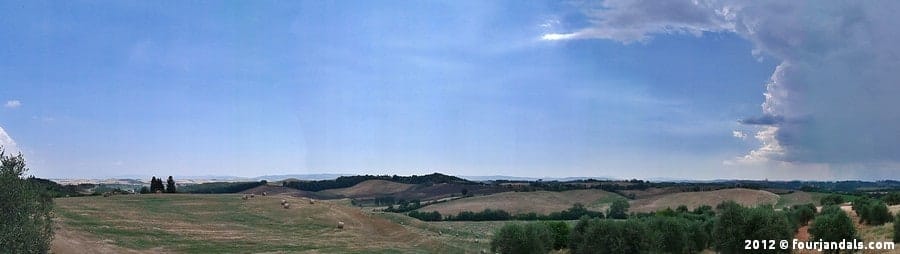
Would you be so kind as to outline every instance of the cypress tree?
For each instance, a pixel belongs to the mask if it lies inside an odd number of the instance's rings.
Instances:
[[[166,188],[166,192],[169,193],[176,193],[176,186],[172,176],[169,176],[167,181]]]

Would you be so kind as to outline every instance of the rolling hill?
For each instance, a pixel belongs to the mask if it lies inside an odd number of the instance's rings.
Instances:
[[[739,188],[694,192],[683,192],[657,195],[631,201],[630,203],[631,207],[630,211],[639,212],[649,212],[661,210],[668,207],[674,209],[681,205],[686,205],[690,210],[703,205],[715,206],[725,201],[731,200],[746,206],[754,206],[762,204],[770,204],[774,205],[779,201],[779,196],[773,193],[765,191]]]

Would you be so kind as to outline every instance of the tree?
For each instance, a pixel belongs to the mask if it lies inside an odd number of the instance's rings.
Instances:
[[[541,222],[550,230],[553,238],[553,249],[559,250],[567,247],[569,243],[570,231],[569,225],[563,221],[545,221]]]
[[[154,176],[153,178],[152,176],[150,188],[151,193],[162,192],[164,192],[165,191],[164,186],[162,182],[161,178],[157,178]]]
[[[845,202],[843,196],[836,194],[830,194],[825,196],[820,199],[821,206],[837,205],[841,204]]]
[[[795,230],[794,224],[789,221],[785,213],[777,212],[770,206],[766,206],[751,208],[746,208],[732,201],[728,201],[716,206],[719,210],[713,229],[713,241],[715,249],[722,253],[744,253],[748,252],[744,248],[745,239],[791,239]],[[766,250],[761,252],[770,253],[790,253],[789,249],[783,250]]]
[[[626,199],[616,199],[611,205],[607,214],[607,218],[620,219],[626,219],[628,216],[627,211],[628,213],[629,205]]]
[[[651,248],[649,243],[654,240],[653,236],[648,234],[648,230],[645,224],[634,219],[622,220],[615,220],[593,219],[591,220],[581,220],[576,226],[573,232],[573,236],[570,240],[570,253],[576,254],[589,253],[645,253],[650,252]]]
[[[820,239],[826,242],[839,242],[844,240],[851,241],[854,239],[858,239],[855,228],[851,219],[847,214],[835,206],[830,206],[832,207],[824,208],[822,213],[816,217],[809,229],[809,233],[811,234],[811,239]],[[828,252],[836,253],[840,250],[826,250],[826,254]]]
[[[144,186],[140,189],[139,193],[143,194],[147,194],[150,193],[149,188],[145,186]]]
[[[900,243],[900,213],[898,213],[894,219],[893,228],[893,242],[898,243]]]
[[[501,253],[548,253],[552,248],[554,244],[554,240],[551,231],[543,223],[535,223],[521,224],[511,223],[505,225],[495,233],[491,242],[491,251]]]
[[[169,193],[176,193],[176,186],[172,176],[169,176],[167,180],[166,188],[166,192]]]
[[[809,221],[815,217],[816,209],[815,204],[806,204],[802,205],[794,205],[791,210],[793,219],[795,220],[798,225],[803,226],[807,225]]]
[[[49,249],[53,235],[52,222],[52,198],[49,194],[21,177],[29,170],[25,166],[25,161],[21,152],[17,156],[7,155],[4,149],[0,146],[0,219],[0,250],[11,253],[46,253]]]

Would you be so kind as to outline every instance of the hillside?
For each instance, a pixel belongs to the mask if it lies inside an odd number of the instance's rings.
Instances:
[[[362,252],[433,252],[450,247],[384,218],[367,213],[348,205],[346,201],[321,201],[311,205],[306,199],[283,196],[260,196],[247,200],[241,200],[241,195],[227,194],[186,195],[178,194],[162,194],[158,195],[124,195],[108,197],[57,198],[55,212],[59,220],[59,227],[53,246],[54,253],[124,253],[137,251],[146,252],[195,252],[218,253],[240,250],[248,253],[271,252],[299,252],[314,249],[318,252],[335,253]],[[283,209],[280,205],[280,199],[287,199],[292,205],[290,209]],[[345,222],[345,229],[336,229],[339,221]]]
[[[779,200],[779,196],[773,193],[766,191],[738,188],[709,191],[695,192],[685,192],[657,195],[631,201],[631,207],[630,211],[639,212],[649,212],[661,210],[668,207],[674,209],[680,205],[686,205],[690,210],[703,205],[715,206],[725,201],[731,200],[746,206],[754,206],[762,204],[776,204]]]
[[[494,209],[501,209],[514,214],[534,212],[540,214],[546,214],[566,210],[576,203],[581,203],[590,208],[594,208],[594,210],[600,210],[597,205],[609,201],[618,196],[617,194],[595,189],[587,189],[585,190],[577,190],[558,192],[543,191],[525,192],[506,192],[460,199],[447,202],[430,205],[419,209],[421,211],[437,211],[445,215],[454,215],[464,211],[481,211],[487,208]]]
[[[370,197],[394,194],[408,190],[417,185],[406,184],[383,180],[367,180],[351,187],[325,190],[318,192],[323,194],[330,195],[348,197]]]

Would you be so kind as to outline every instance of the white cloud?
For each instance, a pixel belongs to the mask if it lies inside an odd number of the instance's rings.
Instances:
[[[0,129],[0,144],[7,153],[8,154],[13,153],[17,153],[20,151],[19,150],[16,143],[7,133],[1,126]]]
[[[828,163],[847,165],[884,165],[900,162],[900,101],[895,98],[900,94],[900,47],[900,29],[894,28],[900,21],[900,2],[874,2],[860,1],[807,3],[792,1],[675,0],[671,1],[613,0],[603,2],[601,7],[586,11],[592,25],[571,32],[559,31],[543,35],[544,40],[607,39],[627,43],[647,40],[655,35],[678,33],[699,35],[710,32],[732,32],[752,42],[755,48],[750,53],[755,57],[769,56],[781,61],[765,87],[761,116],[748,116],[748,119],[778,119],[769,123],[758,121],[745,121],[757,129],[755,138],[761,145],[740,159],[745,162],[766,161],[813,164]],[[836,167],[854,171],[860,167]]]
[[[736,130],[733,130],[732,133],[733,137],[744,140],[745,139],[747,138],[747,134],[745,132]]]
[[[17,108],[21,106],[23,104],[18,100],[10,100],[5,103],[4,107],[9,108]]]

